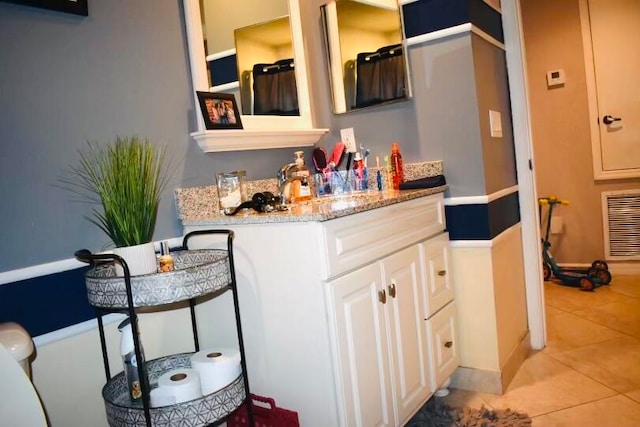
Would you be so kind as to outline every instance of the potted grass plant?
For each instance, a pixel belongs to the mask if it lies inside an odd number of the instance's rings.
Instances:
[[[80,152],[80,165],[69,168],[69,177],[62,179],[66,186],[85,200],[99,205],[87,219],[105,232],[115,246],[114,252],[124,258],[132,276],[156,272],[157,267],[154,246],[152,241],[161,195],[168,182],[168,171],[165,162],[166,148],[161,149],[153,145],[149,140],[133,136],[117,137],[112,143],[102,144],[89,142],[86,150]],[[116,269],[119,276],[124,273],[117,262]]]

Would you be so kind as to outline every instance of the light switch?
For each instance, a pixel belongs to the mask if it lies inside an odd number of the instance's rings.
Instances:
[[[502,129],[501,114],[500,112],[489,110],[490,127],[490,131],[491,137],[501,138],[503,135]]]
[[[354,128],[346,128],[340,130],[341,138],[342,142],[344,143],[346,152],[353,153],[357,152],[357,147],[355,139]]]

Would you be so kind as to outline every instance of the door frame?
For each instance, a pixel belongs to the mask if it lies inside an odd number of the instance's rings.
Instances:
[[[534,170],[535,166],[533,153],[525,51],[521,17],[520,0],[502,0],[501,7],[512,114],[517,177],[518,181],[520,210],[522,229],[523,261],[524,266],[528,324],[532,349],[539,350],[546,346],[546,334],[544,292],[541,267],[542,261],[540,246],[540,234],[537,195]]]

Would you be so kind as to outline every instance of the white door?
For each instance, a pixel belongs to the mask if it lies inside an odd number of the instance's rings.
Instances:
[[[589,15],[595,74],[601,161],[602,172],[637,170],[640,177],[640,94],[638,90],[640,83],[640,0],[588,0]]]
[[[427,398],[430,392],[430,384],[428,351],[422,306],[423,290],[419,247],[415,245],[384,259],[382,263],[384,274],[384,283],[387,293],[387,307],[393,383],[397,414],[396,425],[403,425]]]
[[[378,299],[386,300],[387,295],[382,286],[380,268],[378,263],[373,264],[329,282],[333,315],[335,320],[335,340],[337,344],[341,391],[339,393],[339,403],[341,407],[343,425],[361,427],[388,426],[394,424],[390,371],[386,333],[385,304]]]

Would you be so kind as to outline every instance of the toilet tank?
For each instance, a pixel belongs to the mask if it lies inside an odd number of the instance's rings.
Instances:
[[[0,342],[7,350],[10,354],[19,364],[28,376],[30,377],[30,371],[29,358],[33,352],[33,343],[30,335],[22,326],[14,322],[8,322],[6,323],[0,323]]]

